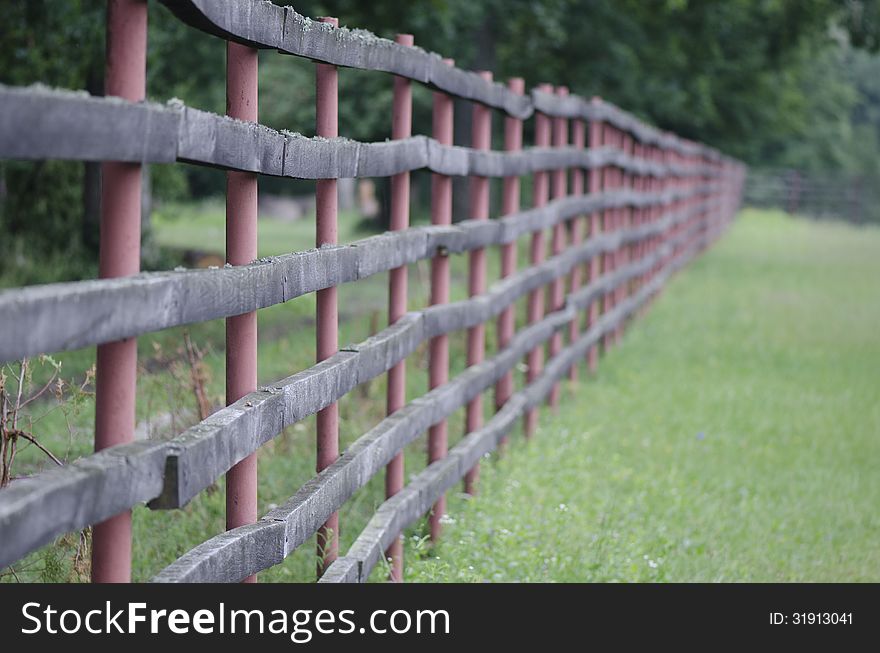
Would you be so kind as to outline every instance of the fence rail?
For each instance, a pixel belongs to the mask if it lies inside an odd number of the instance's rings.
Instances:
[[[750,206],[780,208],[792,214],[797,214],[818,218],[838,219],[861,224],[880,224],[880,179],[876,175],[844,173],[838,171],[808,172],[792,169],[778,170],[766,169],[762,170],[750,170],[744,189],[744,199]]]
[[[229,498],[229,530],[199,545],[154,577],[158,581],[242,581],[277,563],[318,532],[323,539],[322,582],[363,581],[386,551],[393,558],[392,578],[402,579],[401,530],[435,506],[431,534],[438,537],[444,491],[464,477],[472,483],[480,457],[496,447],[521,417],[533,428],[536,409],[586,359],[594,371],[598,347],[614,345],[625,325],[663,286],[668,277],[717,238],[738,207],[745,167],[713,149],[650,127],[609,103],[581,98],[545,85],[525,96],[521,79],[506,87],[412,46],[410,37],[396,42],[302,17],[292,9],[257,0],[162,0],[183,22],[229,41],[227,92],[252,100],[224,117],[173,102],[163,105],[143,101],[142,87],[102,99],[66,90],[0,87],[0,158],[110,161],[105,166],[101,279],[0,291],[0,361],[98,344],[96,453],[63,467],[16,481],[0,492],[0,566],[9,564],[62,534],[97,523],[94,557],[95,581],[130,579],[130,508],[146,501],[152,509],[180,509],[226,472]],[[118,176],[146,164],[177,161],[229,170],[227,216],[230,265],[220,269],[146,273],[103,266],[104,253],[125,249],[116,223],[139,223],[139,213],[130,206],[140,189]],[[171,439],[133,442],[134,379],[129,342],[144,333],[227,317],[227,407]],[[270,48],[316,61],[319,96],[317,138],[269,129],[256,121],[256,63],[252,48]],[[256,174],[318,180],[317,249],[258,260],[241,253],[256,245]],[[315,366],[257,389],[255,310],[318,292],[318,360]],[[287,426],[318,413],[318,474],[281,506],[257,521],[253,454]],[[362,143],[335,136],[336,65],[395,74],[395,137],[388,142]],[[335,244],[335,178],[392,176],[396,189],[391,232],[345,245]],[[358,345],[338,348],[335,287],[389,271],[389,326]],[[388,416],[340,455],[333,406],[354,387],[389,373]],[[109,0],[108,54],[143,75],[146,4],[140,0]],[[347,553],[336,559],[336,511],[386,465],[388,498]],[[411,110],[410,80],[435,88],[435,134],[414,136],[398,122]],[[433,172],[432,226],[408,227],[408,173],[421,168]],[[429,393],[405,403],[401,364],[425,342],[431,343]],[[423,310],[406,312],[406,265],[432,260],[432,303]],[[473,148],[451,144],[449,94],[476,102]],[[404,447],[429,430],[429,466],[404,487],[400,463]],[[449,303],[449,256],[468,252],[471,297]],[[470,218],[451,224],[451,175],[472,178]],[[468,368],[448,380],[448,334],[468,329]],[[445,419],[467,405],[469,434],[446,452]],[[503,215],[489,221],[488,180],[504,179]],[[502,278],[486,288],[485,247],[502,250]],[[490,150],[492,109],[506,114],[505,151]],[[519,208],[519,179],[530,174],[534,180],[533,208]],[[480,396],[496,383],[496,414],[483,425]],[[528,325],[513,330],[513,305],[529,297]],[[531,236],[530,264],[517,271],[516,242]],[[484,358],[486,323],[498,323],[498,350]],[[522,121],[536,117],[536,146],[522,148]],[[511,372],[525,358],[529,364],[526,385],[514,393]],[[117,430],[111,442],[100,436],[110,422]],[[104,399],[122,388],[122,406]],[[543,234],[553,231],[549,259]]]

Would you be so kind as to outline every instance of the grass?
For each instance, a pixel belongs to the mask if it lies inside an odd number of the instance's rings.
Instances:
[[[790,219],[781,213],[745,211],[726,238],[677,277],[649,313],[601,363],[599,375],[566,397],[557,417],[543,413],[541,429],[531,443],[516,442],[508,456],[484,469],[478,498],[453,497],[442,542],[430,552],[409,560],[408,575],[414,581],[880,581],[880,514],[880,375],[880,229]]]
[[[217,321],[166,330],[140,337],[137,419],[142,425],[170,412],[175,421],[164,429],[176,433],[196,422],[194,396],[188,382],[188,368],[182,362],[183,331],[187,329],[194,342],[206,351],[207,392],[216,405],[221,405],[224,391],[224,321]],[[142,506],[134,509],[133,579],[146,580],[189,549],[224,529],[224,480],[220,478],[216,487],[204,492],[180,511],[152,512]],[[259,311],[259,383],[270,383],[313,365],[315,357],[314,294]],[[309,418],[293,426],[260,450],[260,515],[285,500],[314,474],[314,418]],[[33,429],[42,443],[67,462],[91,453],[95,402],[88,396],[63,404],[42,402],[32,407]],[[154,220],[154,236],[163,246],[223,252],[223,207],[218,203],[171,206],[174,217],[158,214]],[[387,274],[378,274],[368,279],[340,287],[340,344],[359,342],[386,325]],[[78,536],[68,534],[15,564],[16,575],[0,569],[0,581],[29,580],[74,581],[87,579],[87,564],[75,563]],[[384,417],[385,379],[379,378],[360,387],[340,402],[340,437],[343,449]],[[314,240],[314,221],[308,218],[295,222],[260,221],[260,234],[273,233],[268,249],[261,243],[260,256],[311,248]],[[384,482],[381,474],[349,502],[342,512],[341,544],[345,550],[384,498]],[[314,579],[314,542],[303,546],[283,564],[260,575],[263,581],[306,581]],[[94,348],[56,354],[53,358],[62,364],[62,376],[79,380],[94,360]],[[408,360],[408,396],[413,398],[427,391],[427,350],[425,346]],[[410,266],[410,308],[424,307],[428,298],[429,261]],[[49,460],[32,446],[24,445],[16,458],[14,474],[29,474],[51,467]],[[466,297],[467,255],[455,255],[452,260],[453,300]],[[353,215],[340,215],[340,242],[349,242],[368,235],[358,227]],[[411,475],[424,468],[425,444],[422,439],[408,448],[407,471]],[[464,367],[465,334],[453,334],[451,341],[453,375]],[[35,388],[42,384],[51,366],[35,364]],[[453,441],[462,435],[463,417],[457,415],[451,431]],[[490,275],[498,275],[497,251],[489,256]],[[489,342],[493,341],[495,331],[490,329]]]
[[[519,580],[876,579],[877,555],[871,547],[876,535],[878,409],[877,336],[880,230],[792,221],[777,214],[746,212],[721,244],[677,278],[646,319],[626,334],[625,345],[603,358],[600,375],[579,389],[576,403],[570,395],[558,418],[543,417],[543,430],[526,446],[516,433],[514,447],[498,464],[484,464],[480,497],[474,502],[454,494],[444,541],[432,550],[425,544],[423,523],[407,531],[408,576],[415,580]],[[144,581],[186,551],[224,528],[223,478],[179,511],[134,510],[134,579]],[[309,366],[314,360],[314,298],[310,295],[260,312],[260,383],[267,383]],[[140,338],[139,420],[171,409],[180,412],[178,430],[194,422],[192,392],[159,360],[179,357],[182,328]],[[299,422],[260,450],[260,515],[285,499],[314,474],[314,419]],[[385,324],[386,274],[341,288],[341,343],[357,342]],[[73,559],[78,538],[69,534],[15,565],[20,580],[83,580],[88,569]],[[42,441],[71,460],[90,451],[93,408],[88,400],[79,403],[69,435],[63,414],[56,409],[37,425]],[[381,420],[384,408],[384,377],[358,388],[340,402],[342,448]],[[193,207],[168,225],[157,219],[156,237],[176,247],[198,246],[199,230],[222,229],[222,207]],[[345,551],[383,498],[383,479],[380,473],[342,509],[341,551]],[[219,403],[223,392],[223,321],[189,327],[193,340],[207,349],[208,393]],[[260,574],[261,581],[308,581],[314,578],[314,542],[302,546],[285,563]],[[408,359],[408,398],[426,392],[426,353],[424,348]],[[311,247],[312,223],[284,223],[282,251]],[[410,269],[411,308],[425,305],[429,265],[424,262]],[[453,300],[465,296],[467,256],[453,256]],[[425,443],[422,437],[407,449],[407,476],[424,468]],[[92,364],[94,349],[58,355],[68,372]],[[24,448],[16,460],[17,474],[47,466],[32,448]],[[453,374],[464,366],[464,333],[451,337]],[[450,418],[452,444],[463,434],[463,414]],[[360,237],[350,222],[343,221],[342,243]],[[497,277],[497,251],[490,252],[490,278]],[[274,227],[272,221],[261,221],[261,232]],[[189,220],[200,221],[198,230],[189,230]],[[486,330],[493,350],[494,329]]]
[[[190,249],[225,254],[225,206],[222,200],[211,199],[199,202],[170,203],[160,207],[153,213],[152,220],[153,235],[157,244],[168,248]],[[272,256],[309,249],[315,247],[314,213],[295,220],[281,220],[269,217],[260,220],[258,231],[258,253],[259,257]],[[339,243],[346,243],[368,235],[358,214],[353,211],[342,211],[339,217]]]

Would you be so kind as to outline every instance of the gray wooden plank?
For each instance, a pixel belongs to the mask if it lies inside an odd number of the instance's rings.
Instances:
[[[491,221],[470,221],[447,227],[422,227],[368,238],[346,246],[326,246],[319,249],[262,259],[250,265],[216,269],[147,273],[121,278],[44,285],[0,291],[0,361],[113,341],[176,326],[236,315],[277,304],[321,289],[361,279],[433,255],[440,246],[451,252],[462,252],[479,247],[510,242],[523,234],[553,226],[563,220],[604,208],[628,205],[642,206],[709,194],[716,186],[710,183],[696,189],[663,193],[610,192],[602,195],[562,198],[545,206]]]

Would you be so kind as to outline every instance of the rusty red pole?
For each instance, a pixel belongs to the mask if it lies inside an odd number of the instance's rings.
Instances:
[[[547,205],[549,193],[548,173],[544,171],[536,171],[533,175],[533,207],[541,207]],[[551,142],[552,119],[541,112],[535,112],[535,146],[540,147],[548,147]],[[527,307],[527,323],[532,324],[543,318],[545,295],[542,287],[529,292]],[[532,234],[530,244],[530,264],[533,266],[541,264],[545,259],[546,251],[545,231],[541,230]],[[543,367],[544,348],[539,346],[528,353],[526,379],[531,384],[540,374]],[[531,408],[525,414],[525,435],[530,438],[536,430],[538,413],[536,408]],[[537,89],[548,94],[553,92],[553,87],[548,84],[540,84]]]
[[[141,212],[141,165],[118,162],[104,162],[102,166],[102,186],[100,230],[99,277],[108,278],[137,274],[140,269]],[[97,346],[96,366],[95,451],[134,440],[137,371],[137,339],[131,338]],[[132,101],[142,101],[145,97],[147,22],[147,3],[143,0],[110,0],[108,4],[105,84],[106,94]],[[91,581],[98,583],[131,582],[131,511],[126,511],[93,526]]]
[[[609,166],[603,169],[603,188],[607,190],[617,190],[616,177],[616,170]],[[605,209],[603,219],[603,232],[611,232],[615,231],[616,209]],[[614,252],[607,252],[603,257],[603,273],[607,274],[613,271],[615,259]],[[603,144],[612,146],[616,145],[614,135],[614,128],[606,124],[603,129]],[[614,294],[613,290],[603,295],[603,313],[606,313],[614,307]],[[612,333],[606,333],[603,338],[605,352],[607,352],[612,342]]]
[[[633,207],[631,214],[631,225],[635,227],[641,225],[644,218],[644,210],[640,207]],[[639,241],[630,246],[630,260],[637,261],[641,256],[643,242]],[[632,176],[632,182],[631,186],[634,191],[641,192],[643,185],[643,176],[637,173]],[[633,154],[634,158],[638,163],[642,158],[642,144],[633,142]],[[634,278],[633,285],[633,289],[636,291],[641,284],[641,275]]]
[[[618,229],[622,231],[627,229],[632,224],[632,207],[625,206],[620,209]],[[629,261],[630,246],[622,245],[618,250],[617,256],[618,260],[616,267],[625,267]],[[632,155],[632,138],[628,135],[621,132],[620,136],[621,148],[625,154]],[[632,183],[632,175],[622,169],[620,173],[620,182],[621,190],[630,190]],[[617,294],[618,298],[616,303],[622,303],[626,298],[629,292],[630,281],[619,284]],[[615,331],[615,340],[618,344],[622,337],[625,321],[621,321]]]
[[[598,150],[602,145],[603,126],[601,121],[593,119],[589,124],[589,149]],[[604,173],[604,167],[596,167],[589,172],[589,193],[594,196],[601,192]],[[602,257],[597,255],[590,260],[589,269],[589,282],[595,281],[601,274]],[[598,345],[594,344],[588,350],[587,358],[589,373],[596,374],[598,367]],[[594,238],[598,236],[601,228],[601,217],[603,213],[596,211],[590,215],[590,222],[589,237]],[[593,326],[597,321],[599,313],[599,300],[595,299],[591,302],[587,312],[587,328]],[[592,110],[597,113],[601,103],[601,98],[595,97],[591,101]]]
[[[589,216],[584,215],[570,220],[571,239],[573,246],[577,247],[583,240],[583,235],[588,228]],[[572,145],[581,151],[586,145],[586,132],[584,120],[577,119],[572,122]],[[577,167],[572,170],[571,177],[571,194],[576,197],[584,194],[584,168]],[[578,265],[573,268],[570,274],[570,286],[572,294],[581,287],[582,266]],[[575,343],[579,335],[579,325],[580,317],[572,320],[569,326],[569,343]],[[573,364],[569,370],[569,379],[572,383],[578,380],[578,364]]]
[[[503,178],[502,201],[502,215],[514,214],[520,210],[520,179],[517,175]],[[511,305],[502,310],[497,322],[497,338],[499,350],[506,348],[514,336],[515,328],[515,306]],[[523,121],[511,116],[505,116],[504,151],[514,152],[522,149]],[[501,246],[501,278],[505,278],[515,273],[517,266],[517,242],[510,242]],[[495,390],[495,410],[500,410],[513,393],[513,371],[507,371],[497,383]],[[508,82],[508,89],[515,94],[522,95],[525,89],[524,79],[520,78],[511,78]],[[505,446],[509,437],[505,435],[501,441],[501,447]]]
[[[398,76],[394,76],[392,123],[392,140],[410,137],[412,129],[412,92],[410,79]],[[390,220],[391,232],[409,228],[410,173],[406,171],[391,177]],[[408,288],[407,265],[392,269],[389,273],[389,324],[393,324],[406,313]],[[405,405],[406,363],[402,361],[388,371],[387,414],[391,415]],[[386,467],[386,498],[393,496],[404,487],[404,454],[402,450]],[[403,543],[399,536],[385,553],[390,562],[390,581],[403,582]],[[412,46],[414,42],[413,36],[409,34],[397,34],[396,42],[401,45]]]
[[[552,131],[552,147],[557,148],[562,148],[568,145],[568,120],[563,117],[554,117]],[[554,200],[561,200],[567,194],[567,171],[564,167],[553,170],[551,177],[552,183],[551,195]],[[560,276],[552,281],[550,296],[551,311],[555,312],[562,309],[565,301],[565,276]],[[552,229],[551,250],[553,257],[561,254],[565,248],[566,234],[566,224],[559,220]],[[551,358],[556,356],[562,350],[562,330],[553,333],[550,341],[549,354]],[[554,409],[558,408],[560,393],[560,386],[558,382],[552,386],[549,398],[549,405]],[[568,88],[561,86],[556,89],[556,94],[561,97],[568,97]]]
[[[643,213],[641,207],[635,206],[631,208],[630,217],[630,226],[635,227],[640,226]],[[629,244],[628,251],[628,257],[631,262],[637,261],[640,255],[642,241]],[[631,181],[630,188],[635,191],[640,191],[641,187],[641,175],[637,173],[631,174]],[[641,156],[641,145],[633,140],[632,143],[632,151],[633,159],[638,162]],[[641,275],[637,275],[630,281],[630,292],[636,292],[641,282]]]
[[[659,201],[655,201],[651,206],[649,215],[651,222],[655,222],[659,220],[663,217],[663,206]],[[663,181],[658,177],[651,177],[649,184],[650,186],[649,190],[653,193],[660,193],[663,189]],[[660,156],[660,147],[653,145],[648,148],[648,156],[656,163],[662,163]],[[657,236],[652,236],[648,241],[648,256],[652,255],[657,248]],[[656,266],[651,266],[647,276],[649,283],[654,277],[654,270]],[[648,304],[644,306],[647,308]]]
[[[452,223],[452,180],[449,176],[432,173],[431,220],[434,225],[447,225]],[[453,144],[453,99],[440,91],[433,93],[433,137],[441,144],[449,145]],[[431,339],[429,346],[429,386],[432,390],[448,382],[449,366],[449,355],[448,336],[442,335]],[[431,305],[449,303],[450,271],[448,253],[437,251],[431,262]],[[428,440],[428,463],[445,458],[448,450],[448,439],[447,420],[443,419],[430,428]],[[446,508],[446,498],[442,495],[435,504],[429,518],[431,540],[436,542],[441,532],[441,520]],[[446,64],[453,65],[453,59],[443,59]]]
[[[657,220],[662,221],[666,216],[668,212],[664,197],[669,188],[669,177],[668,174],[658,180],[657,189],[661,194],[661,200],[657,205]],[[655,154],[657,162],[665,165],[669,162],[666,153],[665,146],[661,144],[657,148]],[[664,233],[662,231],[653,237],[653,250],[656,251],[661,248],[664,241]],[[652,270],[652,279],[658,274],[662,266],[662,261],[658,261],[654,266]],[[657,297],[655,292],[654,297]]]
[[[476,102],[473,107],[472,122],[472,147],[476,150],[489,150],[491,146],[491,108]],[[472,176],[470,183],[470,218],[476,220],[489,220],[489,181],[488,177]],[[483,247],[470,251],[469,260],[469,295],[473,297],[485,293],[487,272],[486,252]],[[485,356],[485,323],[481,323],[467,330],[467,365],[471,366],[481,363]],[[466,432],[471,433],[482,427],[483,419],[482,393],[473,398],[466,407]],[[465,476],[465,492],[474,495],[479,474],[479,462]],[[480,71],[478,76],[487,81],[492,81],[492,73],[488,71]]]
[[[338,137],[338,71],[336,65],[316,63],[316,134],[329,139]],[[317,319],[316,327],[317,363],[338,353],[338,299],[336,286],[316,292]],[[337,214],[337,179],[323,179],[316,182],[316,246],[334,245],[338,243]],[[317,413],[317,472],[321,471],[334,462],[339,456],[338,404],[334,403]],[[318,560],[317,570],[319,575],[338,557],[339,522],[338,513],[333,513],[319,530],[317,538]],[[338,19],[331,17],[321,17],[320,21],[338,28]]]
[[[228,171],[227,178],[226,230],[227,264],[244,266],[257,258],[257,175],[248,172]],[[226,322],[226,399],[227,405],[256,390],[257,384],[257,313],[252,312],[228,318]],[[227,45],[227,114],[237,119],[258,122],[258,50],[229,41]],[[252,454],[231,468],[227,474],[226,495],[226,525],[229,530],[257,520],[257,454]],[[256,582],[256,576],[251,576],[244,582]]]

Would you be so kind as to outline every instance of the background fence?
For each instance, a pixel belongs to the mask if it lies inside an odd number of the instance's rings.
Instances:
[[[775,170],[762,170],[750,169],[744,191],[745,202],[752,206],[771,208],[781,208],[792,214],[799,214],[817,218],[841,219],[856,223],[880,223],[880,180],[876,176],[847,174],[839,172],[808,172],[791,169]]]
[[[606,102],[569,95],[565,88],[542,85],[527,95],[521,78],[501,86],[488,72],[472,73],[413,46],[412,36],[399,35],[396,42],[337,27],[335,19],[308,20],[291,9],[256,0],[162,0],[182,21],[227,40],[227,117],[172,102],[162,105],[144,102],[147,5],[140,0],[109,1],[107,99],[47,88],[0,88],[0,155],[6,158],[103,161],[100,279],[9,290],[0,293],[0,361],[97,344],[95,455],[14,483],[0,492],[0,565],[7,565],[64,533],[93,525],[92,574],[95,581],[128,581],[131,567],[131,507],[146,501],[154,509],[177,509],[227,474],[227,528],[158,573],[156,581],[242,581],[279,562],[317,532],[321,582],[363,581],[384,555],[391,558],[391,578],[403,579],[401,530],[427,513],[433,538],[440,537],[445,492],[462,478],[472,492],[481,457],[498,446],[521,418],[530,436],[545,398],[555,406],[563,378],[574,380],[583,361],[595,372],[599,350],[617,343],[627,322],[645,308],[671,274],[716,239],[737,208],[745,167],[710,148],[654,129]],[[227,407],[171,439],[134,441],[137,335],[221,317],[227,318]],[[139,274],[141,165],[176,161],[227,169],[227,262],[225,268]],[[316,249],[256,261],[258,174],[316,180]],[[261,127],[257,107],[258,47],[315,60],[317,92],[316,138]],[[317,292],[316,365],[258,389],[256,310]],[[258,519],[255,452],[289,425],[317,413],[317,474],[286,502]],[[365,144],[337,137],[338,66],[392,73],[394,89],[391,141]],[[391,176],[391,232],[345,245],[336,244],[336,179]],[[339,348],[336,286],[389,271],[388,327],[357,345]],[[336,402],[357,385],[388,373],[387,417],[340,454]],[[349,551],[338,555],[338,508],[385,467],[387,497]],[[420,168],[432,171],[431,226],[409,228],[409,172]],[[423,342],[429,342],[429,392],[406,403],[404,360]],[[407,313],[407,264],[431,259],[430,307]],[[412,81],[434,89],[433,134],[411,136]],[[453,96],[474,102],[471,147],[452,144]],[[402,448],[426,432],[429,465],[406,484]],[[468,253],[468,299],[450,303],[450,257]],[[450,380],[448,334],[467,329],[467,369]],[[454,175],[470,178],[470,214],[453,224],[451,182]],[[449,449],[446,419],[464,406],[468,435]],[[501,216],[489,220],[491,179],[503,180]],[[504,117],[504,151],[491,149],[491,120],[499,111]],[[486,251],[500,248],[501,276],[489,287]],[[531,208],[520,207],[521,178],[531,178]],[[486,329],[495,322],[497,348],[488,356]],[[523,148],[524,123],[533,120],[534,145]],[[525,319],[517,331],[516,300],[527,298]],[[525,383],[517,389],[513,370],[526,359]],[[481,403],[488,389],[494,388],[494,413]],[[528,238],[527,261],[517,244]]]

